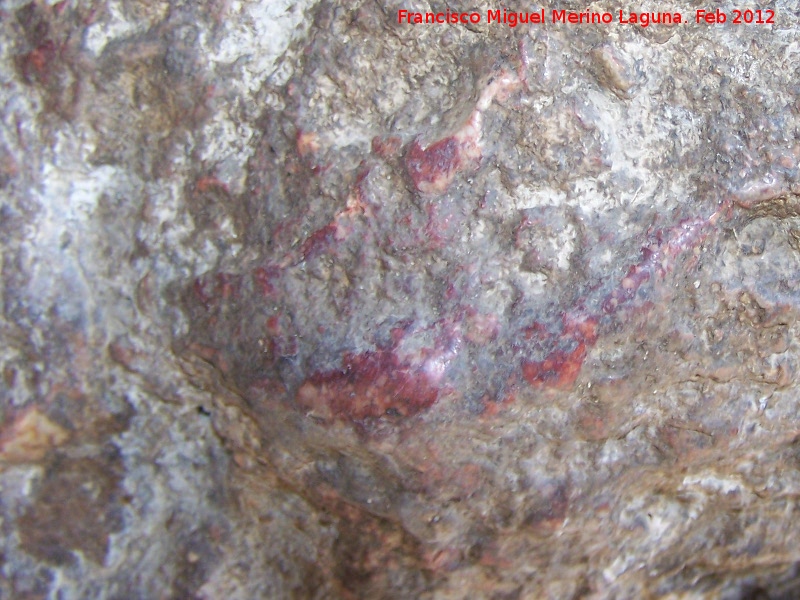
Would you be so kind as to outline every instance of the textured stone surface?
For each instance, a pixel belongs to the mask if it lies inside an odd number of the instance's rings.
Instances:
[[[470,25],[415,26],[396,24],[396,9],[442,10],[446,3],[324,0],[187,3],[110,1],[0,4],[0,242],[2,249],[0,380],[0,598],[482,598],[795,597],[800,587],[796,499],[800,486],[797,445],[800,224],[796,10],[790,2],[774,1],[775,25]],[[693,22],[695,2],[648,4],[639,10],[679,10]],[[600,1],[592,10],[621,9]]]

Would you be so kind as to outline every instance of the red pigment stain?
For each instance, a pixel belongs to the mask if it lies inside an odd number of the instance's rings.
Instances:
[[[230,365],[224,355],[217,349],[207,345],[196,343],[189,344],[189,350],[194,354],[207,362],[212,364],[219,369],[222,373],[226,375],[230,373]]]
[[[296,137],[296,146],[298,154],[302,157],[319,152],[321,147],[319,137],[315,132],[309,132],[298,130]]]
[[[47,40],[32,51],[24,55],[19,58],[21,70],[24,77],[28,83],[33,83],[34,79],[46,83],[52,69],[53,62],[56,57],[57,49],[55,42],[51,40]]]
[[[650,279],[650,271],[647,267],[647,257],[644,262],[629,268],[628,272],[620,285],[607,296],[603,304],[603,310],[608,313],[613,313],[620,306],[633,299],[641,285]],[[649,250],[644,250],[643,253],[648,254]]]
[[[663,277],[675,267],[674,260],[681,253],[702,243],[707,234],[707,228],[715,223],[718,217],[717,212],[708,219],[683,220],[673,227],[656,231],[650,244],[642,248],[642,258],[640,262],[630,267],[624,278],[604,299],[601,312],[610,315],[619,312],[623,306],[635,298],[637,292],[645,282]],[[573,351],[553,350],[541,361],[523,361],[521,366],[524,379],[531,385],[565,389],[571,387],[576,381],[588,351],[597,341],[597,327],[600,321],[600,315],[586,315],[574,310],[563,317],[562,341],[573,341],[576,345]],[[526,339],[547,336],[536,323],[524,331]]]
[[[551,387],[562,389],[570,388],[577,379],[587,354],[587,350],[597,342],[597,328],[599,321],[598,317],[580,315],[576,313],[567,313],[562,317],[563,325],[562,339],[574,341],[577,345],[571,352],[560,350],[552,350],[543,361],[522,361],[522,373],[525,380],[531,385]],[[526,330],[526,336],[542,335],[550,337],[540,324],[535,324]]]
[[[216,288],[215,288],[217,295],[224,300],[228,300],[232,297],[237,297],[239,293],[240,277],[236,275],[232,275],[227,273],[219,273],[216,278]]]
[[[207,276],[195,279],[193,286],[193,290],[196,296],[207,309],[224,301],[238,298],[240,294],[241,280],[241,276],[222,272],[212,276]]]
[[[196,278],[193,285],[193,291],[202,304],[207,308],[209,308],[211,303],[212,298],[213,298],[211,294],[207,293],[206,288],[204,281],[200,278]]]
[[[471,343],[478,345],[484,345],[496,339],[499,332],[499,320],[496,315],[480,313],[470,307],[467,311],[465,339]]]
[[[196,192],[203,193],[213,190],[219,190],[225,193],[228,193],[227,185],[215,177],[210,175],[198,177],[195,183]]]
[[[331,222],[310,234],[300,245],[297,252],[291,252],[280,261],[278,267],[284,267],[311,259],[327,251],[334,242],[343,240],[350,236],[355,231],[356,217],[362,215],[368,218],[374,216],[374,205],[370,203],[364,187],[370,170],[364,167],[357,178],[355,186],[348,195],[345,208],[337,213]]]
[[[277,359],[282,358],[288,358],[296,356],[299,350],[299,346],[298,339],[291,321],[286,318],[281,314],[277,314],[269,317],[266,321],[264,328],[264,337],[258,342],[262,349],[265,364],[274,364]]]
[[[437,401],[439,392],[438,388],[425,373],[402,361],[393,352],[377,351],[358,354],[345,354],[341,370],[318,373],[309,378],[300,388],[297,394],[297,400],[300,406],[324,418],[338,417],[354,421],[361,421],[368,418],[379,418],[386,415],[408,417],[427,409]]]
[[[599,319],[593,315],[592,317],[578,316],[573,313],[563,315],[563,322],[564,332],[576,340],[584,341],[591,346],[597,341],[597,327],[599,323]]]
[[[450,229],[452,217],[446,214],[442,216],[442,212],[436,204],[429,204],[426,209],[428,221],[425,227],[425,238],[429,243],[430,248],[438,249],[444,246],[446,238],[442,233]]]
[[[424,193],[442,193],[448,188],[462,164],[460,149],[460,145],[455,137],[447,137],[423,149],[418,140],[414,141],[409,148],[406,158],[406,165],[407,171],[417,189]]]
[[[280,323],[280,317],[277,315],[273,315],[267,319],[266,325],[266,329],[268,333],[274,336],[280,335],[282,333],[282,329]]]
[[[707,235],[707,226],[714,223],[717,217],[715,213],[710,219],[688,219],[680,222],[672,228],[659,230],[653,237],[653,242],[642,248],[642,258],[640,262],[630,267],[626,275],[615,289],[606,296],[602,305],[603,311],[609,314],[613,314],[622,306],[634,298],[637,292],[644,283],[657,277],[663,277],[674,268],[674,259],[683,252],[700,244]]]
[[[269,267],[259,267],[253,270],[252,274],[253,282],[256,287],[264,297],[268,297],[274,294],[276,288],[272,281],[280,276],[280,270],[276,267],[271,266]]]
[[[496,340],[500,334],[500,323],[497,316],[466,307],[452,315],[453,338],[436,348],[420,350],[416,355],[400,354],[397,348],[409,332],[410,322],[398,323],[391,331],[391,346],[370,352],[344,354],[340,369],[313,373],[300,387],[296,394],[297,406],[325,420],[341,419],[355,422],[386,417],[410,417],[429,409],[440,397],[449,363],[459,351],[462,333],[467,342],[481,346]],[[676,267],[679,255],[701,243],[718,218],[717,212],[709,218],[688,220],[650,234],[642,250],[640,259],[600,302],[601,306],[595,314],[587,311],[584,299],[562,314],[560,332],[536,320],[517,333],[515,342],[526,342],[546,349],[543,360],[522,360],[517,368],[528,385],[539,387],[568,389],[576,383],[589,350],[597,343],[600,324],[624,310],[646,309],[647,303],[635,302],[637,291],[647,283],[652,285]],[[330,224],[314,232],[280,264],[257,268],[252,271],[253,289],[267,296],[276,294],[274,282],[294,259],[306,259],[328,250],[338,239],[341,224],[354,215],[366,213],[367,207],[360,180],[345,209]],[[423,152],[416,142],[410,152],[410,161],[417,152],[423,175],[425,167],[432,169],[420,181],[434,182],[436,172],[452,172],[459,160],[455,141],[450,138]],[[194,293],[207,308],[214,307],[222,300],[233,300],[239,295],[241,280],[223,273],[195,280]],[[277,314],[266,320],[265,332],[268,354],[273,359],[298,355],[298,340]],[[195,351],[227,372],[229,367],[216,350],[196,346]],[[450,297],[459,296],[452,282],[446,293]],[[508,403],[514,400],[513,392],[507,396]]]
[[[300,253],[303,260],[307,260],[322,253],[330,242],[334,239],[337,229],[336,225],[331,223],[312,233],[303,243],[300,249]]]
[[[577,379],[587,352],[586,344],[581,341],[571,353],[558,350],[552,352],[542,361],[524,361],[522,365],[522,374],[526,381],[531,385],[551,387],[561,389],[566,389],[571,387]]]
[[[387,159],[397,155],[402,145],[402,141],[399,137],[391,136],[383,138],[379,136],[375,136],[372,140],[371,145],[372,152],[382,158]]]

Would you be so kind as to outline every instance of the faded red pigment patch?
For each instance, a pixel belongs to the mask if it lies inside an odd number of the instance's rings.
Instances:
[[[308,260],[322,253],[335,238],[337,229],[335,224],[331,223],[321,228],[310,235],[303,243],[300,249],[300,253],[303,260]]]
[[[275,294],[276,290],[276,285],[275,281],[280,277],[280,271],[277,267],[271,266],[267,266],[265,267],[259,267],[253,270],[252,275],[252,279],[255,289],[259,290],[264,297],[269,297]]]
[[[465,339],[471,343],[478,345],[486,345],[497,338],[499,331],[499,320],[496,314],[487,314],[479,313],[473,309],[469,309],[467,313],[467,317],[465,321],[466,327]]]
[[[301,130],[297,132],[296,139],[296,148],[299,155],[303,158],[311,154],[315,154],[320,151],[321,147],[319,136],[315,132],[303,131]]]
[[[318,373],[309,378],[300,388],[297,394],[297,401],[300,406],[325,419],[338,418],[355,421],[386,416],[412,416],[432,406],[438,398],[439,389],[426,373],[400,360],[392,351],[378,351],[358,354],[345,354],[341,370]]]
[[[43,83],[47,83],[52,73],[58,53],[58,49],[54,41],[47,40],[30,52],[17,58],[19,68],[27,83],[32,83],[37,80]]]
[[[586,344],[581,341],[571,353],[558,350],[552,352],[542,361],[525,361],[522,365],[523,376],[528,383],[532,385],[551,387],[562,389],[570,388],[576,381],[587,353]]]
[[[229,191],[227,185],[217,178],[211,175],[206,175],[198,178],[195,182],[194,186],[196,191],[200,193],[204,193],[216,190],[220,191],[228,195]]]
[[[193,291],[198,300],[208,309],[218,306],[221,302],[225,302],[239,297],[241,290],[241,285],[242,277],[236,274],[222,272],[214,275],[208,275],[195,279],[193,286]]]
[[[653,235],[650,243],[642,248],[642,258],[639,263],[631,266],[622,280],[603,300],[602,309],[605,314],[611,315],[620,311],[634,300],[638,291],[645,283],[664,278],[666,274],[675,268],[677,257],[689,249],[696,247],[706,238],[709,229],[719,217],[719,212],[706,219],[687,219],[670,228],[659,230]],[[600,315],[588,316],[577,310],[564,315],[562,340],[572,340],[577,346],[570,352],[555,350],[549,353],[543,361],[523,361],[521,366],[524,379],[532,385],[566,389],[571,387],[577,379],[587,354],[587,350],[595,344],[598,336],[597,328],[600,321]],[[546,331],[536,324],[525,330],[525,339],[550,338]]]
[[[402,141],[399,137],[393,136],[384,137],[376,136],[372,139],[371,148],[373,153],[382,158],[387,159],[396,156],[399,152],[402,145]]]
[[[713,226],[722,213],[718,211],[707,219],[696,218],[683,220],[673,227],[657,231],[648,245],[642,248],[642,258],[639,263],[631,266],[622,281],[605,299],[603,303],[604,312],[611,314],[633,299],[640,288],[646,282],[661,278],[674,269],[676,258],[687,250],[694,248],[701,244],[708,234],[709,227]]]
[[[406,156],[406,169],[415,186],[420,192],[433,194],[444,192],[449,186],[462,166],[461,150],[459,141],[454,137],[449,137],[436,142],[424,149],[417,139],[411,145]]]
[[[597,340],[597,328],[600,320],[596,317],[579,316],[568,313],[563,316],[563,322],[564,332],[577,341],[582,341],[591,346],[595,344]]]
[[[577,379],[588,351],[597,341],[597,328],[600,320],[594,316],[587,316],[580,311],[565,313],[562,318],[563,329],[560,337],[561,341],[571,341],[577,345],[571,352],[560,350],[553,350],[541,361],[522,361],[521,368],[523,377],[530,385],[566,389],[571,387]],[[553,337],[541,323],[535,322],[524,330],[524,336],[526,340],[536,339],[549,344],[553,344]]]

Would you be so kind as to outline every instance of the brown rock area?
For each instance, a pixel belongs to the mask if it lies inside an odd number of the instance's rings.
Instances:
[[[126,599],[381,598],[794,598],[800,595],[800,429],[800,203],[797,8],[788,0],[769,2],[775,23],[733,23],[733,3],[710,4],[730,16],[724,24],[695,23],[696,1],[635,8],[683,14],[682,24],[619,24],[619,6],[604,2],[506,6],[515,11],[544,9],[548,23],[486,23],[486,11],[504,8],[486,0],[465,8],[436,0],[403,4],[394,0],[88,1],[13,0],[0,4],[0,430],[0,598]],[[484,22],[416,25],[396,19],[399,11],[477,11]],[[551,23],[554,10],[612,12],[613,24]]]

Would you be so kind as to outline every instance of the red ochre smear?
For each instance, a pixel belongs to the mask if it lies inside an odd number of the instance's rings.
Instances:
[[[417,139],[412,143],[406,155],[406,165],[407,171],[417,189],[424,193],[440,193],[446,190],[462,166],[461,145],[455,137],[448,137],[423,148]]]
[[[663,277],[675,267],[675,260],[679,254],[702,243],[708,232],[708,228],[716,223],[720,213],[714,213],[709,219],[684,219],[675,226],[657,231],[652,237],[650,243],[642,248],[642,259],[636,264],[631,266],[622,280],[605,298],[602,304],[602,312],[610,315],[619,311],[636,297],[636,293],[645,282]],[[561,346],[575,345],[571,351],[557,349],[552,351],[541,361],[522,361],[521,367],[524,378],[530,385],[566,389],[573,386],[580,372],[588,350],[597,340],[596,329],[600,319],[599,315],[582,316],[578,310],[565,314],[561,342]],[[536,331],[529,327],[528,333]]]
[[[521,368],[524,379],[531,385],[551,387],[559,389],[568,389],[573,385],[577,378],[587,354],[587,349],[596,343],[598,319],[594,317],[582,317],[568,314],[563,317],[563,329],[562,340],[571,341],[576,344],[572,351],[554,350],[541,361],[523,361]]]
[[[280,270],[274,266],[268,266],[266,267],[259,267],[253,270],[252,275],[253,282],[256,287],[264,297],[269,297],[275,294],[276,290],[276,286],[275,282],[280,276]]]
[[[340,370],[318,373],[309,378],[300,388],[297,395],[298,404],[315,415],[326,419],[338,417],[356,421],[387,416],[412,416],[431,407],[438,400],[439,386],[425,372],[398,358],[394,352],[384,350],[357,354],[346,354]]]
[[[394,349],[379,349],[369,352],[344,354],[341,369],[315,373],[302,384],[296,394],[298,406],[321,418],[350,420],[357,422],[372,418],[413,416],[432,407],[446,386],[447,361],[432,348],[415,357],[398,355]],[[587,311],[582,302],[563,314],[561,332],[554,335],[542,324],[534,323],[518,333],[528,342],[535,340],[552,350],[541,361],[522,359],[519,367],[523,379],[531,386],[564,389],[572,387],[577,379],[589,350],[596,344],[600,322],[634,303],[638,291],[645,283],[657,281],[674,269],[679,255],[701,244],[727,207],[723,206],[708,218],[685,219],[673,226],[652,232],[642,248],[640,260],[629,268],[623,278],[600,302],[600,310],[595,314]],[[253,287],[266,297],[275,296],[282,271],[287,266],[323,253],[342,235],[346,237],[345,223],[352,215],[369,209],[359,188],[348,205],[332,222],[311,234],[297,249],[278,264],[257,268],[252,273]],[[464,150],[458,139],[450,137],[437,142],[426,149],[414,141],[406,157],[408,169],[420,189],[446,188],[460,168]],[[194,292],[207,308],[236,295],[241,282],[229,274],[222,273],[216,277],[195,280]],[[472,343],[485,343],[497,336],[496,323],[470,322],[470,313],[455,317],[454,326],[467,326],[466,339]],[[275,353],[289,357],[296,354],[296,349],[289,350]],[[275,329],[276,323],[269,323],[268,327]],[[428,368],[442,362],[437,369]],[[448,352],[459,352],[457,347]]]
[[[297,404],[311,414],[324,419],[343,419],[357,422],[386,416],[409,417],[429,409],[439,398],[446,370],[446,363],[439,371],[426,368],[426,363],[437,354],[432,348],[421,357],[399,356],[395,350],[388,349],[356,354],[345,354],[340,369],[315,373],[303,383],[297,393]],[[659,230],[650,235],[648,243],[643,246],[640,261],[630,267],[621,281],[603,299],[598,314],[591,314],[580,304],[563,314],[561,330],[558,335],[550,334],[542,324],[535,323],[521,332],[527,341],[535,339],[552,349],[541,361],[523,359],[520,364],[521,375],[528,384],[535,387],[569,389],[575,384],[589,350],[597,343],[600,320],[629,307],[641,285],[662,278],[675,267],[678,255],[700,244],[720,215],[716,213],[709,218],[685,220],[672,227]],[[315,253],[320,245],[334,233],[330,229],[324,228],[307,239],[301,251],[304,256]],[[441,147],[443,166],[450,165],[446,147]]]
[[[47,40],[32,51],[22,56],[18,59],[23,75],[28,83],[32,83],[36,79],[46,84],[55,66],[55,60],[58,54],[58,48],[53,40]]]
[[[241,281],[241,277],[235,274],[220,272],[215,275],[202,277],[195,279],[193,286],[193,290],[196,296],[208,310],[221,302],[229,300],[238,296],[240,292]]]
[[[335,237],[337,229],[335,224],[331,223],[316,231],[305,240],[300,249],[300,253],[303,260],[308,260],[324,252],[326,248]]]
[[[586,343],[580,342],[572,352],[553,351],[542,361],[524,361],[522,365],[522,373],[525,380],[532,385],[538,385],[560,389],[568,389],[573,385],[579,374],[587,352]]]

